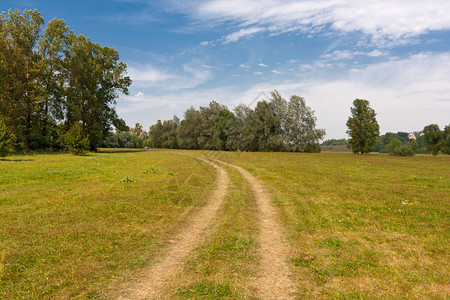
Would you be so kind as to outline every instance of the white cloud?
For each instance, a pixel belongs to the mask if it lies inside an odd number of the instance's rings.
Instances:
[[[136,81],[151,83],[156,83],[161,82],[174,77],[175,76],[165,73],[167,72],[161,71],[149,65],[145,65],[141,67],[137,67],[129,66],[128,69],[128,73],[133,82]]]
[[[296,31],[301,31],[313,34],[321,32],[326,28],[330,28],[339,32],[348,33],[358,31],[367,35],[372,43],[381,46],[385,46],[407,42],[410,38],[419,36],[433,30],[450,30],[450,0],[395,0],[373,0],[369,1],[351,0],[327,0],[305,1],[283,0],[213,0],[211,1],[189,1],[189,4],[181,5],[180,10],[186,11],[198,20],[215,24],[229,24],[240,29],[224,38],[225,43],[229,43],[254,34],[258,32],[267,31],[271,34]],[[179,7],[180,1],[174,1]]]
[[[253,72],[254,75],[261,75],[264,73],[257,71],[259,72]]]
[[[259,63],[258,66],[264,67],[267,68],[268,66],[263,63]]]
[[[242,64],[238,67],[245,68],[252,68],[250,66],[243,64]]]
[[[387,52],[383,52],[378,50],[374,50],[366,54],[371,57],[377,57],[389,55],[388,54]]]
[[[336,50],[331,53],[326,54],[322,55],[322,58],[328,58],[334,60],[353,59],[355,56],[360,54],[362,52],[355,52],[347,50],[342,50],[344,51],[338,50]]]
[[[182,70],[174,70],[170,72],[157,69],[149,65],[143,65],[142,67],[132,66],[128,67],[128,72],[133,82],[133,86],[139,88],[149,88],[172,89],[180,89],[193,88],[208,80],[210,76],[210,71],[208,70],[214,67],[206,65],[201,65],[201,68],[193,67],[189,64],[182,65]]]
[[[259,27],[252,27],[248,28],[240,29],[239,31],[231,33],[223,38],[223,43],[226,44],[233,42],[235,42],[242,38],[249,37],[259,32],[264,31],[264,29]]]
[[[282,74],[282,72],[276,70],[272,70],[272,73],[277,74]]]
[[[379,57],[388,55],[388,53],[387,52],[383,52],[379,50],[375,50],[368,52],[360,51],[340,50],[336,50],[332,52],[322,55],[321,57],[326,59],[337,60],[349,60],[359,56]]]

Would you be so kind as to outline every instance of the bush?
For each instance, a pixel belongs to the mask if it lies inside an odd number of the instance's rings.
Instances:
[[[11,134],[8,128],[2,120],[0,120],[0,157],[4,157],[8,155],[10,153],[11,149],[11,143],[12,137],[11,139]]]
[[[390,154],[397,156],[414,156],[415,154],[411,146],[407,145],[401,145],[403,146],[399,146],[393,149],[393,152]]]
[[[89,145],[90,145],[88,137],[84,136],[84,134],[82,128],[79,124],[75,124],[64,136],[63,145],[74,155],[85,155],[89,150]]]

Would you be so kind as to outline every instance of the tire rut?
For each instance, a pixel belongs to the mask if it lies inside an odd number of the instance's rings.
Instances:
[[[269,195],[265,188],[263,183],[246,170],[238,166],[214,159],[215,161],[237,169],[242,176],[247,180],[254,194],[257,203],[259,214],[259,226],[260,230],[258,240],[260,245],[261,265],[260,273],[254,283],[255,287],[258,292],[258,297],[262,299],[294,299],[297,290],[293,278],[293,274],[286,260],[290,252],[290,248],[285,238],[284,229],[278,220],[279,218],[277,211],[273,206]]]
[[[210,165],[217,170],[218,174],[216,182],[216,187],[208,203],[196,213],[188,223],[189,225],[174,238],[174,243],[168,248],[164,250],[165,255],[146,270],[144,270],[142,275],[136,280],[127,284],[122,290],[122,295],[118,299],[162,299],[163,295],[165,284],[175,277],[182,268],[185,260],[189,254],[201,241],[206,234],[206,230],[211,224],[223,202],[227,193],[229,182],[229,177],[223,168],[207,160],[198,157],[196,158]]]

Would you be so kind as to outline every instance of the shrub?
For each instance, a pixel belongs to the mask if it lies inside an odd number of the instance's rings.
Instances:
[[[415,154],[415,153],[410,145],[403,145],[394,148],[392,153],[390,154],[397,156],[414,156]]]
[[[0,157],[4,157],[8,155],[11,150],[11,143],[12,137],[11,139],[11,134],[8,128],[2,120],[0,120]]]
[[[74,155],[84,155],[88,152],[89,148],[89,141],[88,137],[84,136],[82,128],[79,124],[75,124],[64,136],[63,145]]]

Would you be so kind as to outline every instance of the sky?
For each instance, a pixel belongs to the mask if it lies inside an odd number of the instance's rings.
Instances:
[[[422,130],[425,125],[436,123],[442,128],[450,123],[450,1],[446,0],[311,0],[307,1],[275,0],[152,0],[66,0],[0,0],[0,11],[11,9],[36,9],[42,13],[47,23],[54,18],[63,19],[74,32],[91,38],[93,42],[116,49],[128,67],[128,75],[133,81],[129,95],[121,95],[116,106],[118,114],[132,127],[139,121],[146,130],[159,119],[170,119],[175,115],[181,118],[188,107],[207,106],[212,99],[232,109],[241,102],[251,106],[258,100],[265,100],[275,88],[287,100],[292,94],[304,97],[307,105],[315,111],[318,127],[326,130],[326,139],[347,137],[346,124],[354,98],[367,99],[376,112],[381,133],[404,131],[408,132]]]

